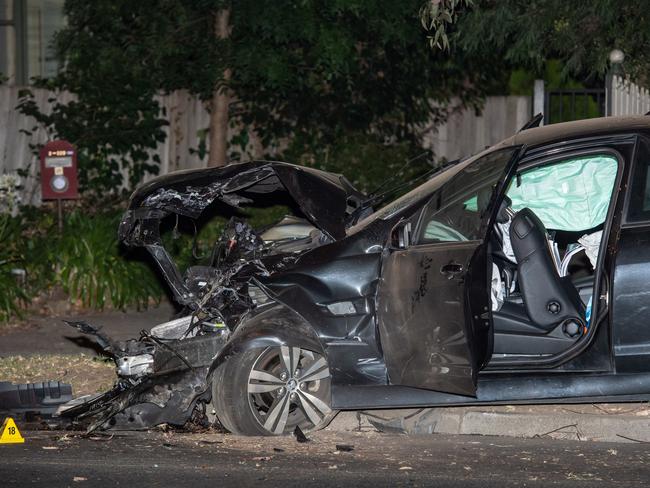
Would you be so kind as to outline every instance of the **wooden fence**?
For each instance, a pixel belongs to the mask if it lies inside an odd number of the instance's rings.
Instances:
[[[472,110],[453,110],[447,122],[440,126],[427,128],[424,136],[425,144],[432,149],[438,158],[453,159],[475,153],[515,133],[531,117],[531,101],[529,97],[489,97],[481,114],[477,114]],[[167,137],[164,143],[159,144],[155,152],[161,160],[160,174],[177,170],[203,167],[206,162],[201,160],[196,152],[202,137],[206,137],[209,124],[209,115],[203,103],[185,92],[180,91],[159,98],[160,104],[164,108],[169,125],[165,129]],[[34,120],[20,114],[15,108],[18,102],[19,87],[9,86],[0,86],[0,173],[26,169],[30,176],[23,181],[24,190],[23,201],[39,204],[38,162],[30,149],[30,144],[44,143],[48,136],[39,128],[30,136],[22,131],[32,131],[35,125]],[[52,108],[49,99],[53,93],[33,88],[35,99],[40,108],[47,113]],[[258,141],[252,141],[247,151],[247,157],[261,157],[263,149]],[[57,94],[59,100],[65,103],[73,98],[70,94]]]
[[[608,101],[609,107],[609,111],[608,115],[618,116],[619,115],[642,115],[650,112],[650,93],[647,88],[642,87],[633,82],[618,75],[613,75],[611,81],[611,97]]]
[[[487,98],[480,114],[471,109],[455,110],[450,113],[447,122],[437,127],[432,127],[424,136],[426,146],[432,149],[437,158],[444,158],[451,160],[471,155],[515,134],[532,117],[532,98],[525,96],[493,96]]]
[[[26,203],[36,203],[40,202],[39,189],[36,178],[38,173],[38,160],[32,153],[29,145],[45,141],[47,136],[44,130],[38,128],[31,136],[22,131],[32,131],[35,125],[34,120],[24,116],[15,109],[18,102],[18,94],[21,87],[11,86],[0,86],[0,173],[14,172],[19,169],[28,170],[29,176],[23,180],[24,191],[22,200]],[[48,101],[50,94],[44,90],[34,90],[35,100],[41,109],[48,113],[52,105]],[[65,103],[72,99],[71,95],[63,93],[58,96],[60,100]]]

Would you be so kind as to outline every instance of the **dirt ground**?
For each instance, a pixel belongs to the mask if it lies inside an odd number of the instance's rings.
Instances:
[[[19,321],[0,325],[0,357],[16,356],[73,354],[83,353],[89,356],[98,354],[100,349],[92,338],[65,324],[63,319],[74,320],[83,320],[92,325],[101,327],[106,334],[118,342],[139,337],[141,329],[147,330],[160,323],[170,320],[175,315],[175,309],[170,303],[166,302],[159,306],[140,311],[129,310],[120,312],[116,310],[73,315],[34,315]]]
[[[141,330],[148,329],[157,324],[169,320],[176,311],[168,302],[139,312],[130,310],[125,312],[116,310],[83,314],[69,314],[35,315],[0,325],[0,381],[8,381],[14,383],[27,383],[49,381],[59,381],[71,384],[74,397],[106,391],[112,387],[116,379],[114,363],[102,355],[101,349],[92,338],[84,335],[64,323],[63,319],[85,320],[91,324],[102,327],[106,334],[119,341],[138,337]]]
[[[28,356],[17,355],[17,356],[0,357],[0,380],[15,383],[24,383],[43,382],[48,380],[65,382],[72,385],[74,396],[78,396],[102,392],[111,388],[116,379],[114,362],[99,357],[82,354],[48,355],[43,354]]]

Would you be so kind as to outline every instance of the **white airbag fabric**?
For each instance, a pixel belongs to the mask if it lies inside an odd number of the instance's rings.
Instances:
[[[512,207],[516,212],[528,206],[541,219],[547,229],[570,231],[577,231],[590,229],[604,222],[610,201],[617,173],[617,160],[611,155],[585,156],[538,168],[520,174],[520,185],[514,180],[506,194],[512,199]]]
[[[586,255],[589,259],[592,266],[595,270],[598,257],[599,250],[602,237],[602,230],[594,233],[590,234],[583,235],[579,240],[578,238],[578,243],[584,246]]]
[[[501,278],[499,269],[497,265],[493,263],[492,266],[491,293],[491,305],[492,311],[499,311],[503,305],[504,297],[504,289]]]

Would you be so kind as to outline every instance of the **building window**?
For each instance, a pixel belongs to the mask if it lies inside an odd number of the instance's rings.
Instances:
[[[32,77],[50,77],[56,74],[58,67],[58,62],[55,57],[52,45],[54,34],[65,25],[65,19],[63,13],[64,0],[0,0],[0,72],[7,83],[14,85],[27,85]]]

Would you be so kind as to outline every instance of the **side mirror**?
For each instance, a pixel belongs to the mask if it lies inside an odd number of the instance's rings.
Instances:
[[[391,247],[395,249],[404,249],[408,247],[411,243],[411,222],[400,222],[392,229],[391,234]]]

